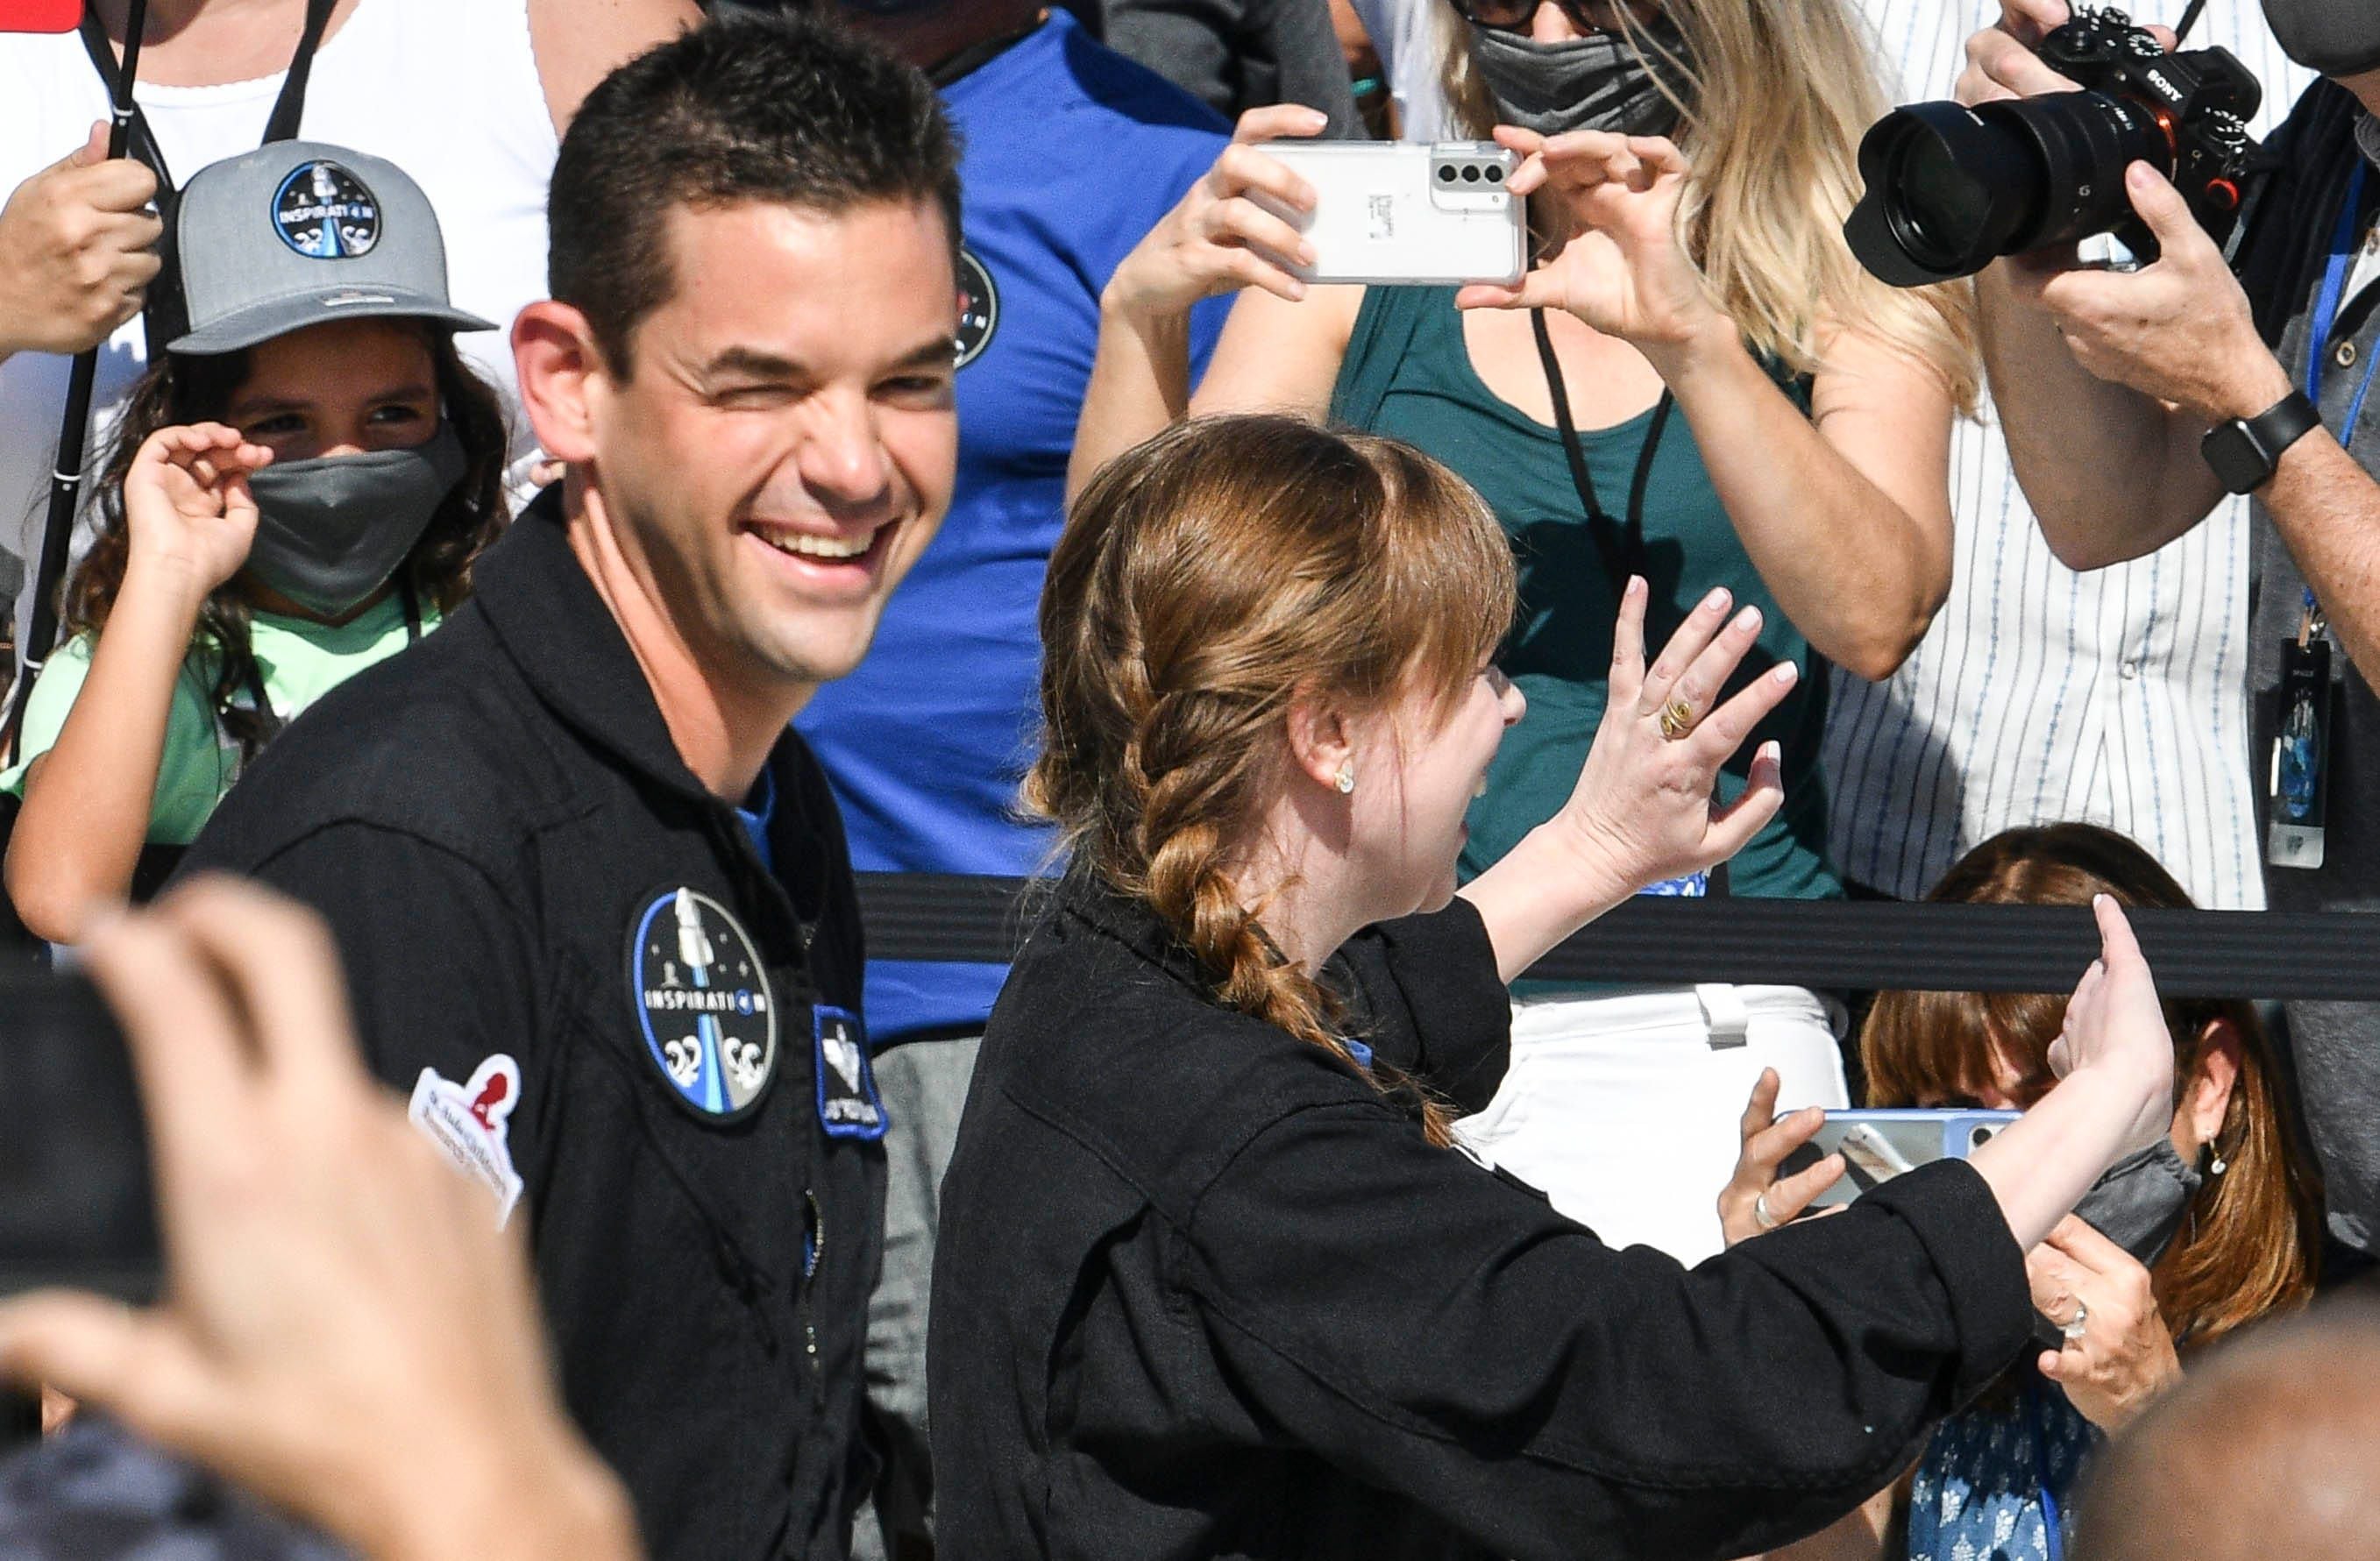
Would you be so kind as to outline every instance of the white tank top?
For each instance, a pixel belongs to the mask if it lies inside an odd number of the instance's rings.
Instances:
[[[304,139],[353,147],[398,163],[422,187],[437,211],[445,244],[451,295],[457,306],[506,327],[523,304],[544,296],[546,192],[558,145],[531,49],[526,0],[362,0],[317,53],[298,134]],[[77,146],[108,112],[107,91],[77,34],[0,34],[0,193],[8,191]],[[0,363],[0,549],[21,562],[25,579],[17,608],[20,632],[30,617],[31,576],[71,359],[23,352]],[[211,87],[138,86],[136,96],[177,187],[207,163],[256,148],[284,81],[280,75]],[[100,353],[88,460],[97,461],[124,397],[145,368],[145,339],[138,318],[115,333]],[[458,334],[462,353],[503,391],[518,476],[531,453],[505,331]],[[0,591],[8,588],[9,559],[0,556]]]

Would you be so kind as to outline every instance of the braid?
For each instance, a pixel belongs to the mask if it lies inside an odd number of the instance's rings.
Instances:
[[[1512,618],[1510,551],[1486,506],[1442,468],[1388,442],[1338,435],[1288,417],[1251,417],[1181,424],[1108,465],[1080,497],[1051,560],[1041,606],[1043,743],[1023,791],[1027,806],[1061,824],[1063,848],[1118,891],[1145,902],[1196,960],[1216,999],[1356,1066],[1385,1095],[1415,1107],[1431,1144],[1451,1144],[1449,1108],[1389,1064],[1356,1065],[1339,998],[1269,939],[1233,873],[1271,798],[1290,780],[1287,717],[1299,697],[1324,696],[1351,709],[1375,708],[1417,674],[1432,688],[1466,686]]]

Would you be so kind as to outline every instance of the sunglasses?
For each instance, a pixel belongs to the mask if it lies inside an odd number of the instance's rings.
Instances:
[[[1459,13],[1473,24],[1494,30],[1521,32],[1528,30],[1543,0],[1452,0]],[[1583,33],[1619,32],[1623,25],[1620,13],[1625,8],[1633,13],[1642,9],[1625,0],[1553,0],[1574,29]]]

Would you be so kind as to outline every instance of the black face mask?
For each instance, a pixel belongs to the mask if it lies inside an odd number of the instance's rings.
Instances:
[[[2095,1181],[2072,1212],[2147,1267],[2153,1267],[2179,1231],[2204,1179],[2199,1171],[2184,1164],[2169,1139],[2161,1137],[2155,1144],[2116,1163]]]
[[[2380,7],[2371,0],[2263,0],[2265,15],[2278,42],[2291,59],[2329,78],[2350,77],[2380,68]]]
[[[1472,59],[1495,103],[1500,121],[1547,135],[1586,129],[1637,136],[1667,135],[1675,127],[1679,114],[1645,63],[1619,33],[1602,33],[1559,42],[1538,42],[1506,30],[1472,25]],[[1648,58],[1658,58],[1657,50],[1682,56],[1684,42],[1673,24],[1665,18],[1643,28]]]
[[[468,458],[451,423],[444,424],[421,446],[267,466],[249,478],[261,514],[246,568],[256,579],[306,610],[325,618],[342,618],[386,584],[420,538],[439,507],[467,474]]]

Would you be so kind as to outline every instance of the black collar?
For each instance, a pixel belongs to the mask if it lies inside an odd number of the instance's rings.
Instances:
[[[1051,892],[1059,914],[1070,916],[1121,945],[1140,960],[1193,991],[1202,1001],[1215,1002],[1214,983],[1194,952],[1146,901],[1123,891],[1093,869],[1079,865],[1070,867]]]
[[[693,797],[717,802],[678,754],[647,679],[625,635],[568,544],[558,481],[530,503],[474,568],[474,599],[504,649],[544,704],[585,739],[619,757],[646,777]]]

